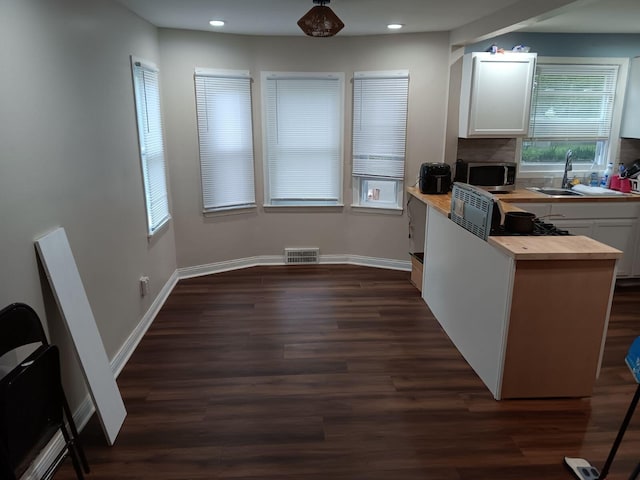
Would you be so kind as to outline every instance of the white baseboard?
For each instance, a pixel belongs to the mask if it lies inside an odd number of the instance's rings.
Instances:
[[[49,467],[55,460],[64,447],[65,443],[62,433],[59,430],[50,441],[43,449],[27,470],[25,471],[20,480],[38,480],[42,478]],[[86,424],[95,410],[93,403],[89,395],[87,395],[81,404],[76,410],[73,415],[76,426],[79,432]]]
[[[180,268],[178,270],[178,278],[184,279],[202,276],[251,267],[269,265],[284,265],[284,260],[282,256],[257,256],[255,257],[249,257],[241,259],[231,260],[196,266]]]
[[[179,279],[177,269],[167,281],[137,326],[111,361],[110,365],[115,377],[119,375],[158,313]],[[62,433],[58,432],[43,449],[38,456],[22,476],[20,480],[40,480],[54,461],[65,445]],[[94,403],[88,393],[83,401],[73,414],[75,424],[79,432],[83,429],[95,411]]]
[[[184,279],[214,274],[234,270],[258,266],[279,265],[284,265],[284,260],[283,256],[257,256],[196,266],[190,267],[186,267],[178,269],[178,275],[180,279]],[[369,257],[354,255],[320,255],[320,264],[350,264],[378,268],[407,271],[411,271],[411,261],[407,261]]]
[[[179,278],[177,269],[171,276],[165,284],[139,323],[110,362],[115,377],[117,378],[146,332],[149,328],[175,286]]]
[[[119,375],[147,331],[179,280],[257,266],[284,265],[284,260],[282,256],[258,256],[191,267],[180,268],[173,273],[139,323],[110,362],[111,367],[115,377]],[[411,271],[411,262],[407,261],[350,255],[320,255],[320,264],[348,264],[387,269],[407,271]],[[20,480],[38,480],[42,477],[64,446],[64,439],[59,431],[47,445],[23,475]],[[79,431],[86,425],[95,409],[91,399],[88,394],[73,414],[75,423]]]
[[[324,255],[326,256],[321,256],[320,263],[333,264],[347,264],[377,268],[406,271],[411,271],[411,264],[410,260],[404,261],[403,260],[387,259],[372,257],[368,257],[356,255]]]

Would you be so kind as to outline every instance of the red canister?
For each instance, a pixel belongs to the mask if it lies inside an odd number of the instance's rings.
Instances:
[[[629,193],[631,190],[631,183],[629,178],[622,178],[624,179],[620,179],[620,191],[624,193]]]
[[[610,189],[615,190],[620,190],[621,188],[621,179],[619,175],[614,175],[611,177],[610,188]]]

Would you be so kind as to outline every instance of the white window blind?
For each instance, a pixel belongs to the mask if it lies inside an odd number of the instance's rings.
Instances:
[[[581,139],[608,140],[611,132],[615,96],[619,65],[544,64],[539,63],[536,72],[536,86],[532,103],[529,136],[536,139]]]
[[[148,232],[150,236],[170,219],[166,178],[166,170],[164,154],[164,147],[158,73],[158,69],[152,64],[136,59],[132,57],[133,79],[141,160],[147,216]]]
[[[381,177],[403,180],[404,174],[407,114],[408,90],[408,72],[355,72],[353,86],[354,93],[353,104],[353,176]]]
[[[196,69],[195,80],[203,201],[204,210],[209,211],[249,207],[255,205],[253,139],[251,111],[251,79],[248,71],[223,71],[203,69]]]
[[[405,157],[409,72],[404,70],[399,71],[365,72],[355,72],[353,83],[353,143],[352,147],[354,199],[354,206],[383,209],[402,210],[402,205]]]
[[[266,194],[266,203],[272,205],[336,205],[341,203],[343,102],[344,78],[342,74],[280,74],[263,72],[265,122]]]

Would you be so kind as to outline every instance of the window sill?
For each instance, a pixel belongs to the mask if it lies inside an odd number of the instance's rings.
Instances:
[[[257,208],[256,203],[251,205],[241,207],[220,208],[203,210],[203,215],[206,217],[214,217],[221,216],[238,215],[245,214],[254,212]]]
[[[167,229],[170,222],[172,218],[171,216],[167,216],[159,226],[152,232],[148,232],[147,235],[148,241],[150,241],[155,238],[157,238],[158,234],[159,234]]]
[[[402,215],[404,211],[402,208],[394,207],[377,207],[367,206],[356,204],[352,204],[351,207],[352,209],[362,213],[378,214],[391,215]]]
[[[274,210],[294,212],[299,212],[303,210],[311,210],[319,212],[327,212],[342,211],[344,207],[344,204],[328,205],[277,205],[265,204],[264,207],[265,211]]]

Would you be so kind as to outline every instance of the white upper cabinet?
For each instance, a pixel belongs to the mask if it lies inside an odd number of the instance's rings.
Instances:
[[[636,57],[631,60],[629,78],[625,98],[625,102],[621,128],[620,136],[627,138],[640,138],[640,57]]]
[[[509,52],[494,54],[482,52],[465,54],[463,58],[459,124],[459,136],[464,138],[475,137],[514,137],[528,135],[530,110],[537,53],[517,53]]]

